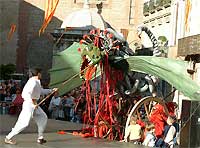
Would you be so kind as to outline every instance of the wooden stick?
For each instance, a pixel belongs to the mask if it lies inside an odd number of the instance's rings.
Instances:
[[[40,105],[52,95],[57,91],[53,91],[48,95],[41,101],[36,105],[39,106]]]

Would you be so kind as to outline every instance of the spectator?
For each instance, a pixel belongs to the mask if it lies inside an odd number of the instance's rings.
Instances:
[[[141,131],[142,133],[141,127],[138,123],[137,125],[137,118],[136,116],[132,116],[131,118],[130,125],[128,127],[127,131],[125,131],[124,141],[126,142],[128,141],[128,137],[129,137],[129,141],[135,144],[139,144],[137,143],[140,142],[141,138]]]
[[[145,138],[143,142],[143,145],[151,147],[154,147],[155,145],[156,137],[155,136],[155,132],[154,134],[155,130],[155,127],[153,123],[150,122],[146,124],[146,131]]]
[[[7,91],[5,99],[6,102],[12,102],[13,99],[11,95],[10,91]]]
[[[5,96],[3,86],[0,85],[0,101],[5,101],[5,100],[6,94]]]
[[[58,112],[59,115],[58,116],[59,120],[65,120],[64,110],[64,106],[66,101],[66,96],[65,95],[61,97],[59,98],[61,98],[59,106],[59,114]]]
[[[50,117],[53,119],[58,119],[59,114],[59,110],[60,100],[61,100],[59,96],[58,97],[58,92],[55,92],[53,97],[52,98],[50,103],[49,108]]]
[[[86,101],[84,97],[84,95],[83,95],[81,96],[80,97],[80,98],[76,105],[75,110],[75,114],[76,122],[81,123],[82,121],[82,114],[85,110],[86,106],[85,108],[86,104]]]
[[[9,110],[9,114],[13,115],[18,114],[21,112],[23,101],[24,101],[21,95],[21,91],[20,88],[18,88],[16,89],[16,93],[17,94],[13,95],[13,98],[12,103]]]
[[[70,113],[71,107],[69,103],[68,104],[69,94],[66,94],[63,99],[62,104],[63,104],[64,116],[65,120],[70,121],[71,120],[70,117]]]
[[[67,113],[69,117],[69,121],[72,121],[73,123],[74,117],[74,103],[75,105],[74,100],[74,96],[73,98],[72,93],[68,93],[67,101],[65,106],[66,106],[68,110],[67,109]]]

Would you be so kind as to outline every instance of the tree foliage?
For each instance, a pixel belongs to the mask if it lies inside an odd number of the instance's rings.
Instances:
[[[7,80],[11,78],[11,75],[9,74],[13,74],[16,70],[16,66],[13,64],[5,64],[7,65],[2,64],[1,66],[0,64],[0,79],[5,80]]]

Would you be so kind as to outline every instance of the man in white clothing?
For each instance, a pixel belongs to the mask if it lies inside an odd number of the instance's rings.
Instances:
[[[47,122],[47,116],[43,110],[37,105],[37,101],[40,97],[40,95],[47,94],[53,91],[57,91],[58,90],[57,88],[51,89],[43,89],[41,86],[40,80],[41,78],[41,69],[39,69],[35,68],[30,71],[31,76],[30,77],[23,89],[22,94],[22,96],[24,100],[22,110],[14,127],[10,133],[6,136],[5,141],[6,144],[15,144],[17,143],[12,140],[13,137],[22,131],[28,126],[31,119],[32,118],[34,119],[38,127],[38,137],[37,142],[41,144],[45,143],[46,141],[43,137],[43,133],[45,129]]]

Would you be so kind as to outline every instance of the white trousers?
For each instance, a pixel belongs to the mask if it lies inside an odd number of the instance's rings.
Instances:
[[[5,137],[8,139],[10,139],[22,131],[29,125],[31,119],[32,117],[35,121],[38,127],[38,139],[42,139],[43,137],[43,133],[45,129],[47,122],[47,116],[45,112],[39,107],[35,109],[33,104],[32,102],[24,101],[23,105],[22,110],[14,127],[10,133]]]

